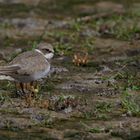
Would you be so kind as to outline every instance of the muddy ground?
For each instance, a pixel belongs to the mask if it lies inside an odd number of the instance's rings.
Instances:
[[[65,1],[61,0],[57,1],[46,1],[38,0],[34,3],[20,0],[20,1],[13,0],[10,4],[4,1],[0,1],[0,64],[4,65],[14,58],[15,56],[24,51],[34,49],[39,42],[47,42],[52,44],[55,49],[55,56],[51,63],[52,67],[49,76],[39,81],[40,85],[39,93],[30,102],[15,94],[15,86],[13,82],[6,81],[0,81],[0,140],[30,139],[41,140],[91,140],[136,140],[140,139],[140,13],[140,3],[137,1],[123,1],[122,3],[108,2],[94,2],[89,0],[85,1],[79,0]],[[74,59],[74,55],[79,56],[82,61],[86,55],[87,63],[78,63],[78,59]]]

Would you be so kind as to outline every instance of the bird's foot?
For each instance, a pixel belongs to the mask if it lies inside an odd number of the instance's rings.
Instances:
[[[30,88],[29,89],[32,94],[32,96],[35,96],[39,91],[39,87],[37,82],[31,82],[30,84]]]
[[[32,86],[31,85],[30,91],[34,93],[32,94],[35,94],[39,92],[39,86],[36,87]]]
[[[19,83],[15,83],[16,93],[16,95],[21,97],[25,95],[23,88],[23,84]]]
[[[19,96],[23,97],[24,96],[29,96],[27,95],[31,94],[31,96],[35,96],[39,91],[39,87],[37,83],[38,82],[32,82],[30,83],[17,83],[15,84],[16,88],[16,94]]]

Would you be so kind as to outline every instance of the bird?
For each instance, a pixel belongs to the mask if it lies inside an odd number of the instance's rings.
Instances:
[[[48,74],[50,70],[50,65],[51,67],[50,60],[53,58],[54,54],[54,50],[51,44],[44,42],[40,42],[34,50],[26,51],[18,55],[10,62],[6,65],[4,66],[0,66],[0,75],[7,76],[9,76],[15,83],[16,87],[18,87],[20,88],[22,93],[24,94],[26,93],[25,88],[28,89],[28,85],[32,88],[31,92],[35,92],[34,83],[36,81],[48,75]]]

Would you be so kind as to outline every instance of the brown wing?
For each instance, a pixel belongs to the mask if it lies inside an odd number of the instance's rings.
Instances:
[[[16,65],[12,65],[10,66],[4,66],[0,67],[0,74],[8,75],[8,74],[12,73],[16,73],[20,68],[20,67]]]
[[[10,62],[10,65],[19,65],[20,67],[21,68],[17,71],[19,74],[28,75],[29,75],[36,72],[43,71],[43,70],[48,68],[49,66],[46,59],[43,55],[38,52],[34,51],[27,51],[29,52],[25,52],[19,55],[15,58],[14,58],[12,62]]]

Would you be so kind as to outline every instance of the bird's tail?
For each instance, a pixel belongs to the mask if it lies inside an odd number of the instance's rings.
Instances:
[[[1,66],[0,69],[0,75],[9,75],[9,74],[17,72],[18,69],[19,71],[20,67],[16,65],[12,65],[10,66]]]

